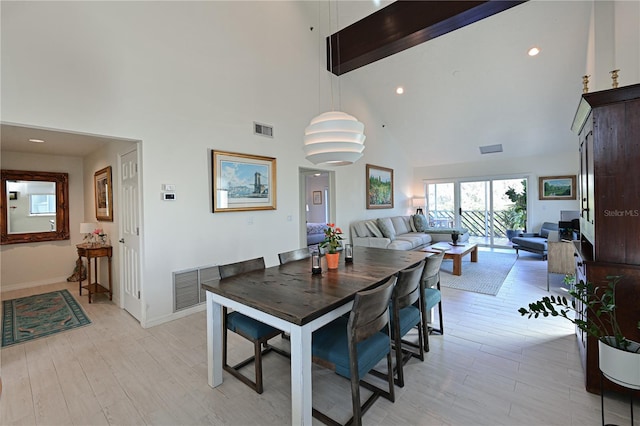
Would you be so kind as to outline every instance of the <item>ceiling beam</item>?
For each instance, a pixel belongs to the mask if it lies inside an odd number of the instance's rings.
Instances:
[[[449,0],[423,1],[406,1],[400,0],[327,37],[327,69],[337,75],[343,74],[427,41],[523,3],[528,0],[456,1]]]

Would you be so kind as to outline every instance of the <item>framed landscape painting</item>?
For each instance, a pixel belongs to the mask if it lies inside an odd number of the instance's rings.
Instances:
[[[94,173],[95,206],[96,218],[99,221],[113,221],[113,202],[112,171],[111,166],[108,166]]]
[[[569,175],[567,176],[557,176],[539,177],[539,200],[576,200],[576,175]]]
[[[245,211],[254,210],[276,210],[276,158],[219,151],[212,151],[212,178],[213,212]]]
[[[386,209],[393,208],[394,204],[393,183],[393,169],[366,164],[366,187],[367,209]]]

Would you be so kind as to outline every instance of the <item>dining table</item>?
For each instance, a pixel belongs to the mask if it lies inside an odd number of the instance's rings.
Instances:
[[[244,273],[222,279],[214,280],[201,284],[206,292],[208,381],[210,387],[217,387],[223,383],[222,353],[223,325],[222,316],[223,306],[235,310],[289,334],[291,357],[291,397],[292,425],[312,425],[312,357],[311,348],[313,332],[351,310],[355,293],[375,287],[400,271],[416,264],[430,255],[420,251],[406,251],[364,247],[353,247],[353,262],[346,263],[342,253],[338,269],[328,269],[323,256],[321,274],[312,274],[311,259],[306,259]]]

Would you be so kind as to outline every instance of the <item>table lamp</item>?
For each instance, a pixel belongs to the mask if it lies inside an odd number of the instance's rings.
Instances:
[[[423,211],[422,206],[424,201],[423,198],[413,198],[412,201],[412,206],[417,208],[416,210],[416,214],[423,214]]]
[[[80,226],[80,233],[85,235],[84,236],[84,242],[91,242],[89,241],[94,230],[96,229],[97,225],[96,223],[81,223]]]

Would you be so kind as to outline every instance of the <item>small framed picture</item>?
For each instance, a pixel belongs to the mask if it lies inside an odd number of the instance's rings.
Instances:
[[[219,151],[212,151],[212,184],[213,212],[249,211],[254,210],[276,210],[276,158],[253,155]]]
[[[314,205],[318,205],[322,204],[322,195],[321,191],[313,191],[313,203]]]
[[[555,176],[539,177],[539,200],[576,200],[576,175],[569,175],[567,176]]]
[[[367,199],[366,208],[369,209],[386,209],[393,208],[394,204],[393,181],[393,169],[366,164],[366,201]]]
[[[106,221],[113,222],[113,200],[112,173],[111,166],[108,166],[94,173],[95,202],[96,218],[99,221]]]
[[[17,200],[18,198],[18,192],[16,191],[9,191],[9,200]]]

